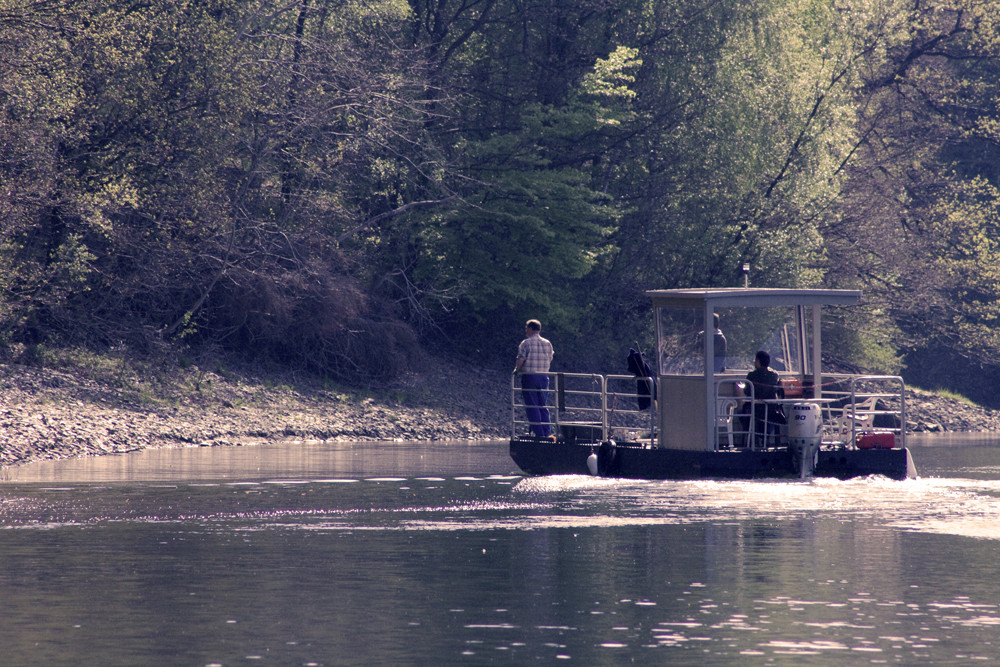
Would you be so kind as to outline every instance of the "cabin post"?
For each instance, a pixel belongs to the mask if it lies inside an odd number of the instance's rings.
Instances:
[[[663,340],[661,317],[661,308],[654,302],[653,310],[655,323],[656,348],[654,352],[655,356],[655,372],[659,395],[659,400],[653,402],[653,408],[655,412],[656,426],[656,442],[650,444],[654,447],[665,447],[664,436],[664,399],[663,395],[664,377],[664,368],[662,356]]]
[[[812,313],[812,325],[811,370],[814,378],[812,394],[814,398],[822,398],[823,381],[821,371],[821,305],[817,304],[811,307]]]
[[[708,452],[714,450],[716,435],[716,419],[715,414],[716,408],[714,374],[714,334],[715,330],[714,319],[714,307],[710,301],[706,301],[704,312],[703,335],[704,352],[705,402],[706,407],[705,414],[706,435],[705,448]]]
[[[807,344],[809,340],[806,335],[807,317],[807,311],[811,316],[811,308],[800,305],[795,308],[796,318],[796,335],[799,342],[797,353],[796,367],[798,368],[803,380],[809,366],[812,360],[812,348]]]

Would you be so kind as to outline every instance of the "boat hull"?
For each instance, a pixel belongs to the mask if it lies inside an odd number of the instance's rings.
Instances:
[[[591,474],[587,461],[592,453],[597,457],[597,471],[600,476],[653,480],[674,479],[723,478],[745,479],[785,477],[799,477],[799,467],[791,452],[786,449],[751,451],[740,449],[717,451],[696,451],[594,443],[584,444],[540,441],[527,438],[515,438],[510,441],[510,455],[521,470],[530,475]],[[844,479],[872,475],[880,475],[897,480],[916,478],[916,470],[908,449],[898,448],[865,450],[831,449],[818,451],[813,476]]]

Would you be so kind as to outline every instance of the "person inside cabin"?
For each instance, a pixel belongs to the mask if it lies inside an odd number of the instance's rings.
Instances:
[[[714,373],[720,373],[725,371],[727,358],[727,340],[720,327],[720,317],[716,312],[714,315],[714,325],[715,329],[714,334]]]
[[[747,376],[748,383],[744,389],[745,395],[753,398],[754,430],[758,443],[766,443],[769,436],[776,434],[779,430],[779,425],[786,423],[786,419],[780,404],[767,405],[761,401],[783,398],[783,393],[777,373],[770,369],[770,354],[764,350],[760,350],[755,354],[754,369]],[[749,414],[751,410],[751,401],[746,401],[740,411],[747,416],[741,418],[744,432],[749,432]]]
[[[551,429],[549,412],[546,406],[546,391],[548,387],[548,373],[554,350],[551,342],[540,335],[541,323],[535,319],[530,319],[525,326],[525,337],[519,345],[514,372],[521,374],[522,395],[528,421],[532,432],[536,437],[554,440]]]
[[[720,373],[725,371],[727,354],[727,340],[720,327],[720,317],[718,313],[714,313],[713,355],[714,363],[713,367],[715,373]],[[699,331],[698,337],[699,345],[699,352],[703,351],[704,331]]]

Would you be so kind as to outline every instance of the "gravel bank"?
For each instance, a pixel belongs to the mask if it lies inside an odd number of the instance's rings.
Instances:
[[[297,378],[261,381],[235,374],[190,368],[171,372],[169,381],[123,373],[98,380],[70,371],[0,364],[0,433],[0,466],[10,466],[34,460],[129,452],[151,447],[234,445],[289,439],[324,440],[397,440],[502,439],[509,434],[509,374],[434,363],[429,369],[368,392],[326,388],[313,380]],[[907,396],[912,432],[1000,431],[1000,412],[916,390]]]
[[[34,460],[129,452],[151,447],[233,445],[290,439],[325,440],[394,440],[497,439],[509,434],[509,375],[437,365],[433,370],[408,376],[372,392],[323,387],[314,380],[295,378],[264,382],[232,374],[191,369],[172,373],[168,382],[132,376],[107,378],[102,381],[63,370],[0,364],[0,466],[12,466]]]

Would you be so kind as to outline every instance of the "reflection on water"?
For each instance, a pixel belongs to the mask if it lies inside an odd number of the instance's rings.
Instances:
[[[971,662],[998,658],[994,629],[1000,624],[998,560],[1000,452],[991,441],[929,439],[912,444],[921,479],[901,483],[873,477],[853,480],[651,482],[568,476],[529,479],[516,474],[502,443],[392,444],[302,443],[279,446],[174,450],[34,465],[10,471],[0,489],[0,593],[6,617],[0,629],[7,661],[68,663],[85,654],[95,663],[233,664],[249,661],[279,664],[523,664],[527,662],[722,664],[745,661],[792,664]]]
[[[497,443],[487,446],[465,442],[400,443],[342,443],[307,441],[290,441],[289,443],[223,447],[195,447],[147,450],[121,455],[86,457],[57,461],[38,461],[3,471],[3,481],[14,482],[128,482],[218,480],[259,480],[273,478],[287,479],[302,475],[311,479],[319,474],[338,475],[397,475],[404,472],[408,475],[480,473],[485,470],[516,472],[505,449]]]

